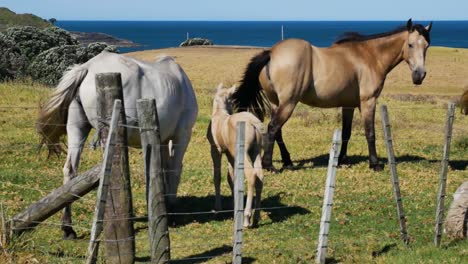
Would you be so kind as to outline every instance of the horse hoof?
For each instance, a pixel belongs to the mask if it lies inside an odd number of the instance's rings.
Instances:
[[[382,171],[384,169],[384,165],[382,164],[373,164],[369,166],[370,168],[377,172],[380,171]]]
[[[77,235],[75,231],[73,230],[69,231],[66,231],[68,232],[64,233],[63,239],[66,240],[73,240],[77,239]]]
[[[294,167],[294,166],[292,162],[286,162],[288,163],[283,163],[283,165],[282,170],[293,169]]]
[[[277,169],[273,166],[269,166],[271,167],[263,167],[269,172],[271,172],[275,174],[279,174],[281,171]]]
[[[344,156],[339,157],[338,163],[340,166],[343,165],[348,164],[349,161],[347,156],[346,155]]]

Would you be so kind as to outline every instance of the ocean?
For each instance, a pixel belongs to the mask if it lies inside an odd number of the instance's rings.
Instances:
[[[191,37],[208,38],[218,45],[239,45],[268,47],[281,40],[281,30],[283,26],[284,38],[299,38],[307,40],[316,46],[323,47],[330,46],[341,33],[352,31],[367,34],[381,33],[405,25],[407,21],[58,21],[56,25],[70,31],[91,32],[100,32],[112,35],[116,37],[130,40],[142,46],[127,48],[119,48],[120,52],[125,52],[172,47],[176,47],[187,38],[187,34]],[[431,36],[431,45],[461,48],[468,48],[468,21],[434,21]],[[427,21],[416,21],[427,26]]]

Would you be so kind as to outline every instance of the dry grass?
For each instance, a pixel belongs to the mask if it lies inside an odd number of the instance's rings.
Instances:
[[[388,168],[378,174],[368,169],[366,144],[358,110],[355,114],[355,123],[349,149],[352,165],[339,168],[338,172],[331,228],[329,254],[331,262],[360,263],[461,263],[468,257],[467,242],[451,242],[444,236],[442,248],[435,248],[432,243],[434,211],[442,144],[446,103],[454,96],[460,94],[466,83],[468,50],[457,49],[431,48],[428,54],[428,77],[421,87],[412,87],[409,69],[403,64],[389,76],[381,103],[387,104],[389,109],[401,186],[407,216],[411,247],[405,247],[400,240]],[[310,263],[314,259],[328,155],[333,129],[340,127],[340,114],[338,109],[318,109],[300,105],[284,128],[284,138],[298,169],[277,174],[266,173],[263,201],[263,206],[290,206],[289,210],[271,210],[262,212],[260,228],[245,231],[244,255],[247,263]],[[0,199],[10,217],[61,184],[64,157],[46,160],[44,155],[38,157],[35,147],[39,140],[33,129],[37,102],[49,94],[48,88],[29,83],[2,83],[0,88]],[[153,60],[160,54],[174,55],[192,80],[196,92],[200,111],[185,160],[179,199],[179,211],[210,211],[214,205],[214,193],[209,146],[205,136],[211,113],[212,98],[217,84],[223,81],[226,86],[238,81],[248,60],[260,49],[198,48],[183,48],[138,52],[129,55],[146,60]],[[78,241],[62,241],[59,228],[60,216],[55,214],[35,231],[24,235],[6,250],[13,263],[81,263],[86,250],[96,194],[92,193],[73,205],[74,220],[79,237]],[[182,217],[177,227],[171,228],[172,255],[174,259],[204,256],[215,256],[208,263],[225,263],[230,261],[229,249],[232,236],[232,217],[228,215]],[[468,120],[457,113],[455,124],[447,190],[449,195],[466,179]],[[130,161],[136,215],[145,215],[144,182],[140,150],[131,150]],[[148,257],[147,230],[144,223],[136,223],[138,261],[144,262]],[[89,168],[99,161],[101,154],[87,149],[83,153],[81,171]],[[378,154],[385,156],[379,114],[376,119]],[[223,179],[222,194],[229,195],[227,184]],[[280,166],[277,150],[274,156],[276,166]],[[231,200],[225,197],[224,206],[229,207]],[[0,261],[6,258],[0,250]],[[409,93],[413,96],[400,95]]]

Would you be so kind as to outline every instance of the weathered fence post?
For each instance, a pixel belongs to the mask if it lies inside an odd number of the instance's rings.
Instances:
[[[122,105],[120,113],[120,125],[117,132],[116,144],[111,176],[108,189],[108,200],[106,204],[104,227],[104,237],[106,252],[105,258],[108,263],[134,263],[135,248],[133,222],[132,220],[133,214],[128,157],[125,107],[123,97],[122,81],[120,73],[102,73],[96,75],[95,83],[97,92],[97,112],[99,120],[98,125],[102,146],[106,145],[107,136],[108,132],[107,121],[111,115],[112,107],[116,99],[122,100]]]
[[[97,195],[97,199],[90,238],[90,242],[87,253],[86,262],[88,264],[96,263],[98,254],[99,246],[98,236],[99,236],[103,229],[103,223],[105,207],[107,199],[109,178],[110,178],[112,171],[113,156],[115,149],[116,134],[118,127],[119,118],[122,105],[120,100],[115,100],[110,124],[109,128],[109,132],[105,148],[103,163]]]
[[[101,164],[95,166],[91,169],[79,175],[60,187],[54,190],[46,196],[41,199],[13,217],[9,223],[11,230],[14,235],[19,235],[23,232],[33,230],[33,228],[68,205],[77,200],[82,196],[94,189],[97,185],[99,180],[99,173],[101,170]]]
[[[244,208],[244,169],[245,147],[245,122],[238,122],[237,125],[236,152],[234,172],[234,234],[233,253],[233,257],[232,264],[242,264],[242,248]]]
[[[170,240],[168,226],[167,212],[164,194],[165,194],[164,175],[162,168],[161,143],[157,110],[155,99],[141,99],[137,101],[137,108],[145,168],[145,174],[147,181],[148,190],[147,195],[149,233],[151,257],[151,263],[167,263],[170,259]]]
[[[450,147],[452,135],[452,130],[454,119],[455,103],[449,103],[447,113],[445,131],[445,140],[442,159],[441,164],[441,169],[439,183],[439,189],[437,199],[437,204],[435,220],[435,231],[434,242],[436,246],[439,246],[441,241],[443,220],[444,216],[446,191],[447,173],[449,162]]]
[[[389,118],[387,109],[386,105],[381,105],[381,117],[384,134],[386,145],[388,159],[388,163],[390,168],[392,179],[394,194],[394,198],[396,203],[399,222],[400,228],[401,237],[405,244],[409,243],[406,227],[406,220],[404,212],[400,189],[399,185],[399,181],[396,168],[396,164],[393,145],[393,141],[391,133]]]
[[[341,130],[337,129],[334,132],[332,144],[330,151],[325,190],[322,209],[322,215],[320,224],[319,243],[318,241],[316,263],[322,264],[325,263],[326,257],[326,253],[328,245],[328,236],[330,225],[331,213],[333,204],[333,200],[338,159],[341,146]]]

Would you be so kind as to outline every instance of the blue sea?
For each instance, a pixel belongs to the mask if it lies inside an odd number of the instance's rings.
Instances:
[[[121,38],[130,40],[142,46],[131,48],[118,48],[122,52],[173,47],[177,46],[186,39],[188,33],[189,37],[195,37],[208,38],[218,45],[240,45],[268,47],[281,40],[281,30],[283,26],[284,38],[301,38],[307,40],[316,46],[323,47],[331,45],[338,36],[345,32],[353,31],[365,34],[371,34],[384,32],[406,24],[406,21],[273,21],[149,21],[58,21],[56,25],[70,31],[93,32],[103,32]],[[433,46],[440,46],[464,48],[468,48],[468,21],[434,21],[431,36]],[[417,21],[427,26],[427,21]]]

